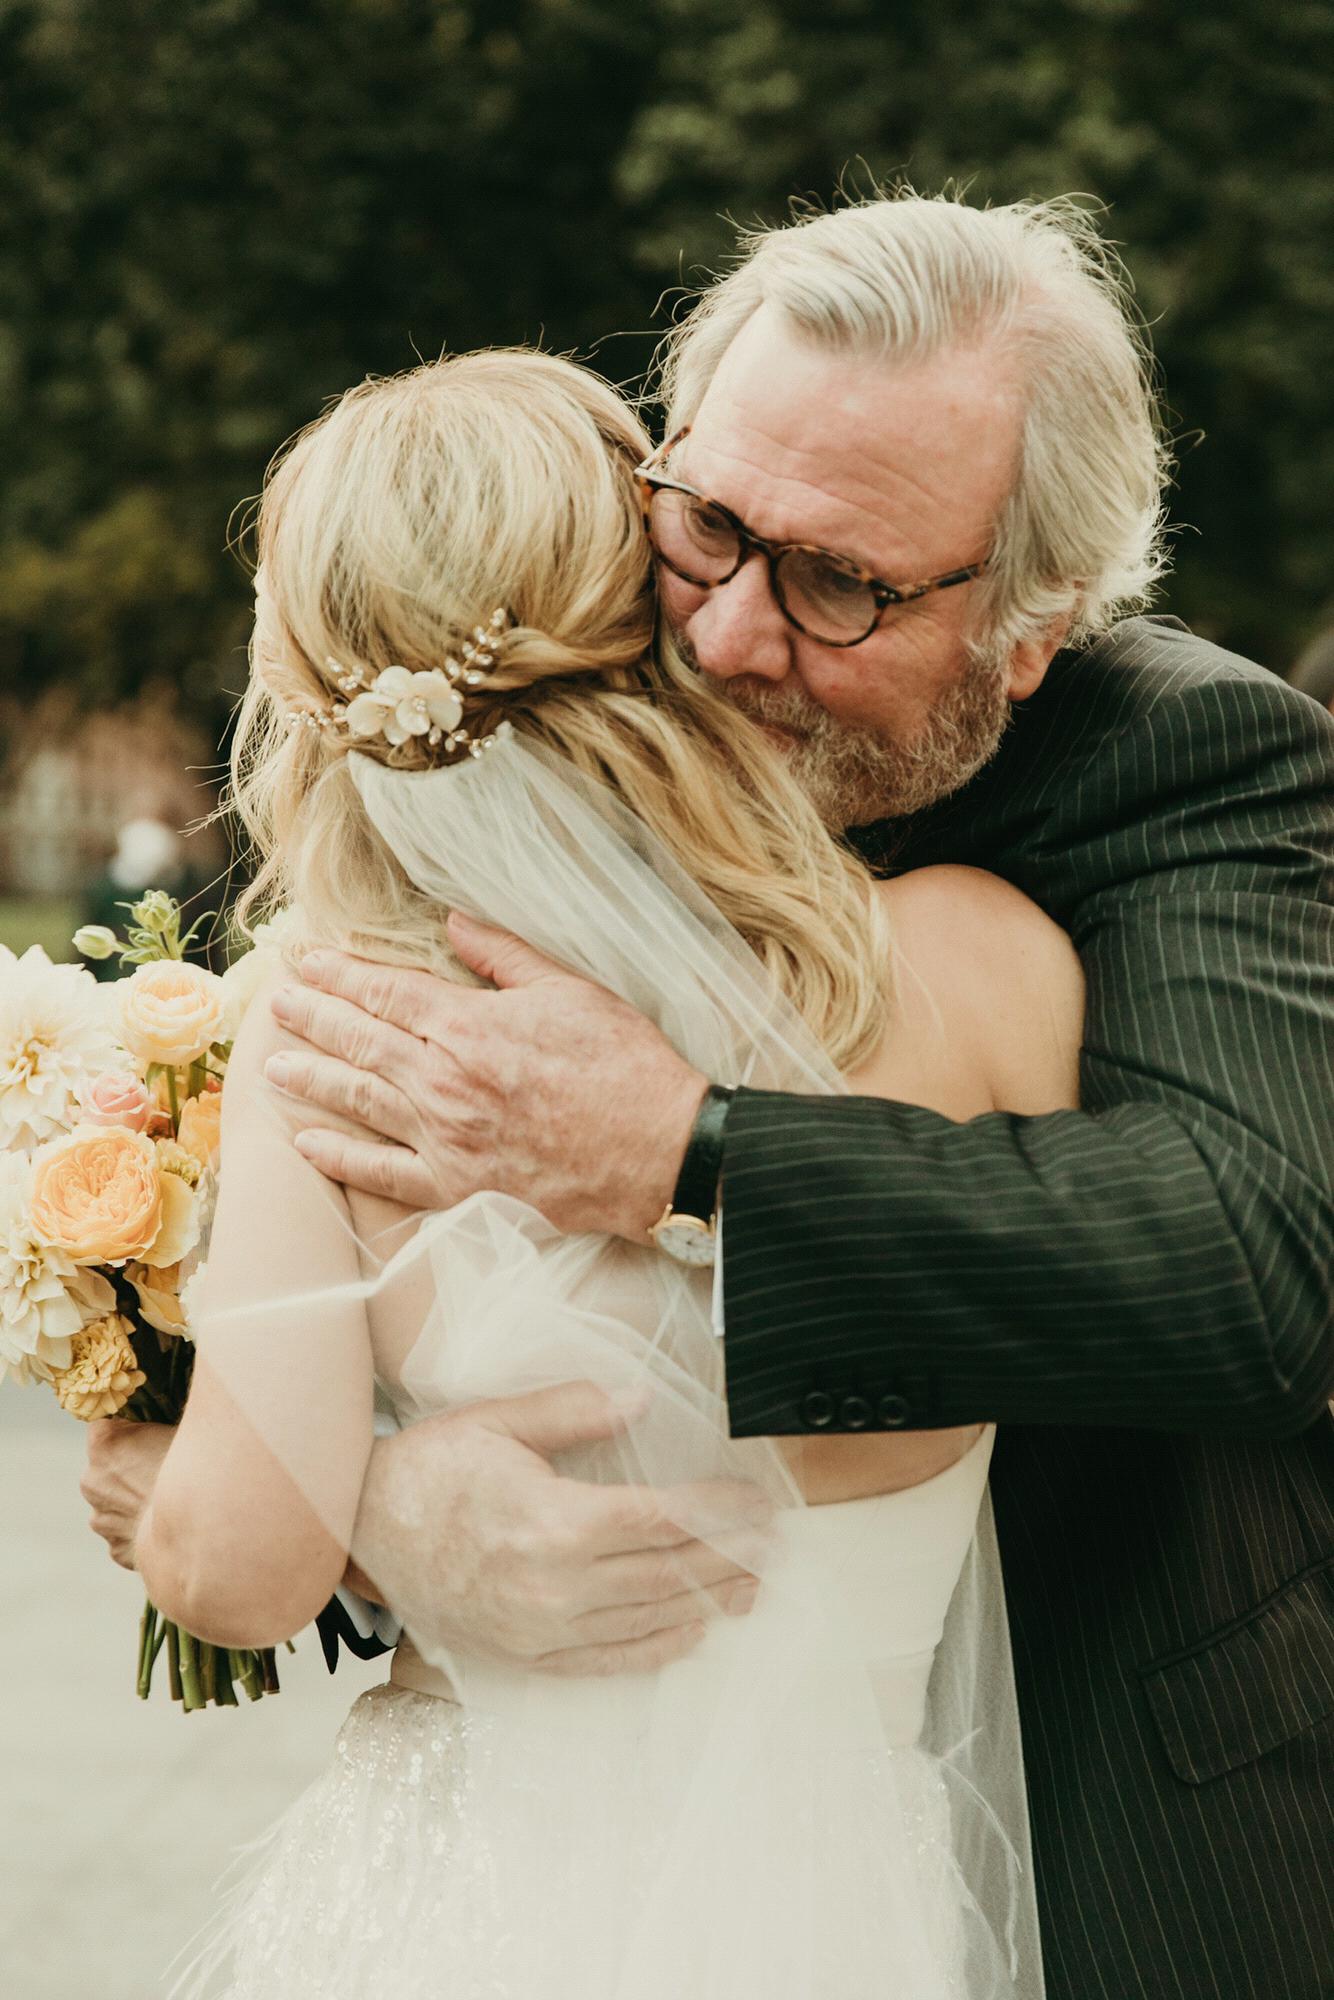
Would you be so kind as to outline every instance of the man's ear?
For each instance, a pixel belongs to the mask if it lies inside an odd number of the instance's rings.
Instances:
[[[1017,644],[1011,655],[1008,672],[1007,695],[1012,702],[1022,701],[1036,692],[1044,679],[1051,661],[1064,642],[1072,621],[1072,615],[1066,612],[1054,620],[1040,633]]]

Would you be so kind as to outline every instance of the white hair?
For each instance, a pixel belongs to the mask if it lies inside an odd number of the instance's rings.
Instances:
[[[903,189],[772,229],[742,233],[737,266],[712,284],[665,342],[659,363],[671,430],[692,421],[727,348],[761,305],[774,306],[803,338],[827,349],[908,362],[992,341],[1022,369],[1024,416],[1018,473],[997,525],[994,559],[979,606],[987,648],[1003,651],[1068,619],[1070,641],[1087,640],[1146,602],[1165,567],[1162,494],[1168,467],[1152,384],[1152,363],[1124,269],[1075,198],[977,209],[952,196],[925,198]]]

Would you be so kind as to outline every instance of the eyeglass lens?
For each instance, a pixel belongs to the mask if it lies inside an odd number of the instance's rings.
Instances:
[[[778,556],[773,573],[781,607],[811,636],[840,642],[867,634],[876,622],[878,607],[870,586],[853,570],[842,566],[832,557],[794,547]],[[668,488],[655,491],[649,512],[653,547],[666,565],[685,580],[707,588],[729,580],[741,564],[743,549],[734,524],[722,510],[700,498]]]

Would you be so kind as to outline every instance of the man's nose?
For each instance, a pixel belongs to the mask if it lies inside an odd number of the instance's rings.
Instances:
[[[792,669],[791,642],[794,635],[774,599],[767,564],[760,553],[754,552],[731,580],[708,591],[684,628],[700,671],[725,680],[749,673],[776,681],[784,679]]]

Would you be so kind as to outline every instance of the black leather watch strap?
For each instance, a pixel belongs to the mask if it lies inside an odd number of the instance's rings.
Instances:
[[[714,1084],[706,1091],[693,1125],[672,1199],[672,1213],[696,1218],[706,1224],[712,1221],[717,1205],[717,1188],[721,1172],[723,1132],[735,1089]]]

